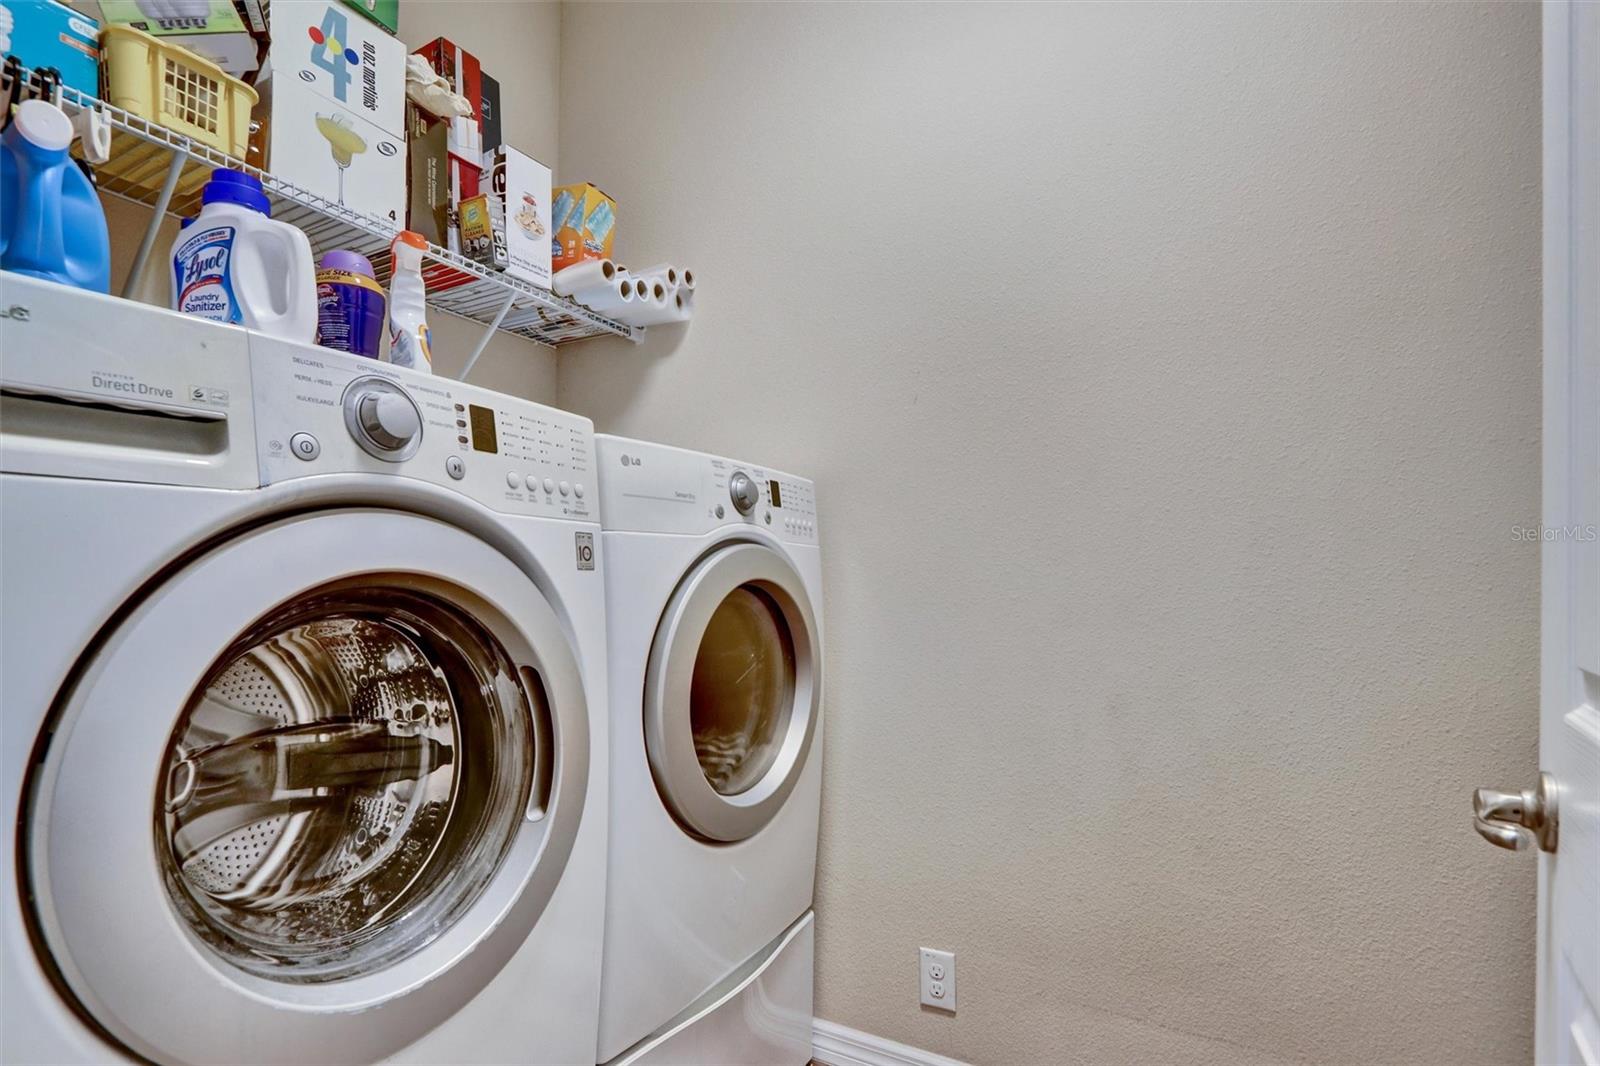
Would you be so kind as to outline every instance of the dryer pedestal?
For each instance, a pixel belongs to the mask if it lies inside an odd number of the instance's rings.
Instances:
[[[612,1061],[608,1066],[669,1066],[689,1062],[740,1062],[802,1066],[812,1058],[814,915],[810,911],[776,941],[654,1035]]]

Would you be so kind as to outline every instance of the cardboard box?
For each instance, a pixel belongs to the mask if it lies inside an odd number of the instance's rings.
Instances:
[[[506,272],[543,288],[550,288],[553,248],[551,229],[551,170],[515,148],[503,145],[495,150],[485,171],[485,179],[491,192],[499,199],[504,213],[508,264]]]
[[[365,16],[382,27],[390,34],[398,33],[399,0],[342,0],[350,7],[359,11]]]
[[[403,132],[405,117],[405,46],[369,21],[351,13],[339,0],[325,0],[319,3],[282,3],[271,6],[270,66],[278,76],[299,81],[320,96],[354,112],[372,124],[395,135]]]
[[[268,0],[237,0],[239,7],[250,30],[260,36],[265,40],[268,35],[269,26],[265,4]]]
[[[503,206],[498,196],[491,193],[484,193],[460,203],[459,212],[459,231],[464,254],[478,263],[495,270],[504,270],[509,266]]]
[[[99,46],[100,26],[97,20],[82,15],[56,0],[18,5],[8,1],[1,6],[11,7],[14,13],[9,31],[9,41],[0,51],[15,56],[23,65],[32,69],[55,68],[60,74],[63,85],[93,97],[99,97]]]
[[[432,243],[449,248],[450,158],[447,149],[448,128],[444,122],[435,120],[414,105],[408,105],[407,139],[408,177],[406,228],[421,234]]]
[[[242,77],[256,71],[260,65],[258,43],[231,0],[200,0],[187,6],[181,14],[174,5],[153,4],[145,0],[99,0],[102,18],[109,24],[127,25],[186,48],[211,61],[230,74]]]
[[[611,257],[615,232],[616,202],[596,186],[584,183],[560,187],[554,190],[553,220],[554,234],[551,269],[557,271],[584,261]]]
[[[243,31],[247,28],[232,0],[192,0],[184,5],[136,0],[99,0],[100,15],[106,22],[133,26],[153,36],[164,37],[187,33],[222,33]]]
[[[454,159],[451,170],[452,203],[458,207],[461,201],[480,194],[479,176],[483,163],[483,146],[480,117],[482,99],[481,68],[477,58],[446,38],[438,38],[414,51],[426,59],[436,72],[448,82],[452,89],[473,105],[473,115],[449,118],[448,149]]]
[[[501,119],[500,86],[497,80],[487,74],[481,74],[480,121],[484,163],[485,167],[490,164],[493,151],[503,143],[501,129]]]
[[[270,130],[267,165],[275,176],[363,214],[400,223],[406,212],[406,190],[404,45],[336,0],[317,3],[281,3],[272,5],[272,38],[263,94],[268,101]]]

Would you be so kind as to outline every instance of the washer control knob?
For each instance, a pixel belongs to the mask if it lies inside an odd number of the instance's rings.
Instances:
[[[410,457],[415,452],[422,433],[422,419],[416,405],[400,386],[384,378],[370,377],[353,381],[346,391],[344,403],[346,425],[359,445],[370,454],[385,461],[398,462]]]
[[[749,475],[742,471],[736,471],[732,476],[729,483],[730,495],[733,505],[742,514],[750,514],[760,501],[759,489]]]
[[[364,396],[359,402],[358,413],[362,427],[373,442],[388,450],[401,450],[416,436],[421,428],[419,415],[407,397],[385,393],[376,393]]]

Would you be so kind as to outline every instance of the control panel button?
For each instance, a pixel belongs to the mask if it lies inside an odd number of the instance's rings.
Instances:
[[[522,485],[522,478],[515,472],[509,472],[505,475],[508,488],[513,489],[519,489]]]
[[[569,483],[565,481],[561,481],[559,484],[559,491],[561,496],[565,497],[571,492]]]
[[[585,494],[585,486],[581,483],[576,483],[573,487],[574,495],[581,500]]]
[[[552,494],[555,490],[555,484],[554,480],[550,478],[546,478],[543,482],[543,489],[546,494]]]
[[[526,476],[525,482],[527,489],[531,492],[537,491],[540,483],[539,478],[534,473]]]
[[[305,461],[315,460],[320,454],[320,444],[316,437],[309,433],[299,432],[292,436],[289,443],[291,452],[298,458]]]
[[[464,461],[458,456],[450,456],[446,458],[445,467],[448,475],[455,480],[461,480],[465,474],[465,468]]]

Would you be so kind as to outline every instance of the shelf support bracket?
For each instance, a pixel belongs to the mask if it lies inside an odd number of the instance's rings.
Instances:
[[[499,329],[501,324],[512,307],[516,294],[516,290],[510,290],[494,318],[484,331],[477,345],[460,372],[459,380],[465,381],[478,359],[487,347],[491,339]]]
[[[176,147],[172,153],[172,157],[164,182],[157,199],[153,205],[151,216],[120,293],[123,298],[133,298],[154,247],[174,193],[189,155],[186,147]]]

